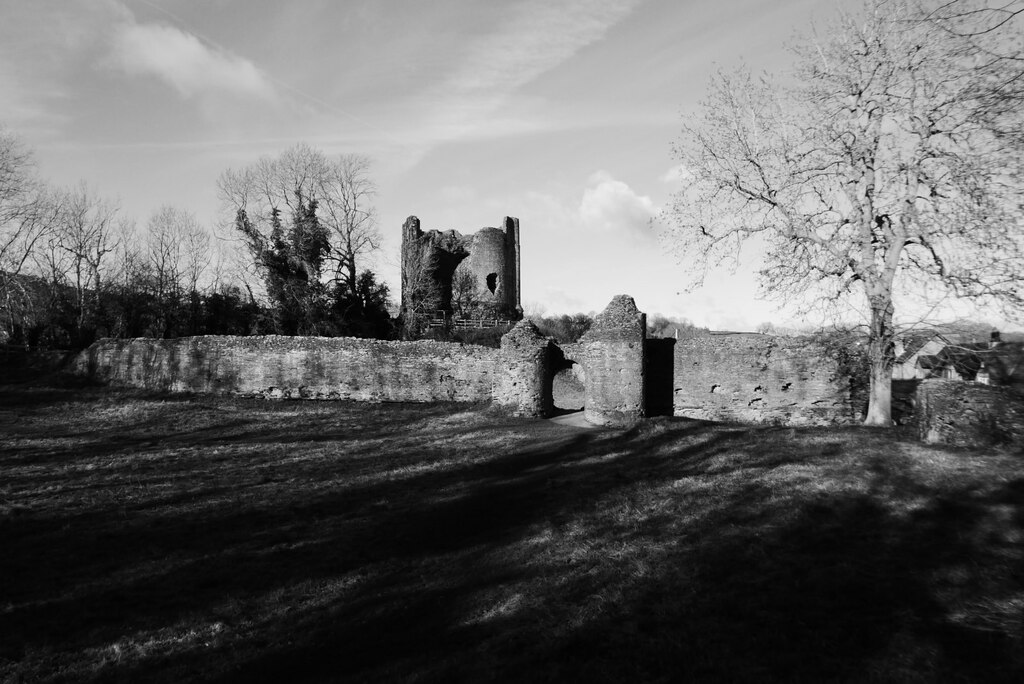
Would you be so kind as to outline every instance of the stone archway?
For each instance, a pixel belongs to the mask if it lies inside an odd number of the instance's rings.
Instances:
[[[585,402],[585,369],[578,359],[578,349],[576,345],[559,345],[555,344],[555,357],[552,367],[552,394],[555,413],[565,413],[583,411]]]

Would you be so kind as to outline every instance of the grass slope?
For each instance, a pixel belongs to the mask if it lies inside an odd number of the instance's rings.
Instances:
[[[659,419],[628,431],[582,430],[465,405],[378,405],[167,396],[72,387],[0,386],[0,681],[407,681],[1024,681],[1024,456],[922,447],[907,434],[858,428],[764,428]]]

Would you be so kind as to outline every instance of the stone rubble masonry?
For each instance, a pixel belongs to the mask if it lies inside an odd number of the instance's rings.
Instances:
[[[860,418],[851,402],[849,377],[840,368],[837,360],[815,343],[797,338],[777,337],[752,333],[725,333],[677,340],[674,349],[674,415],[708,420],[791,425],[821,425],[851,423]]]
[[[499,405],[509,407],[518,415],[546,417],[551,415],[553,411],[551,384],[553,374],[554,344],[550,339],[543,336],[531,321],[523,320],[502,337],[493,395],[494,402]]]
[[[629,425],[645,417],[645,359],[646,315],[638,310],[632,297],[617,294],[603,312],[596,317],[592,326],[580,341],[583,350],[582,359],[585,371],[585,401],[584,416],[587,421],[598,425],[619,426]]]
[[[280,398],[348,399],[366,401],[490,401],[498,350],[486,347],[429,341],[397,342],[350,338],[270,336],[247,337],[209,336],[172,339],[100,339],[76,358],[73,371],[113,385],[186,392],[247,395]]]
[[[364,401],[492,401],[522,415],[545,416],[558,409],[584,409],[587,421],[603,425],[628,425],[648,415],[670,415],[715,420],[793,425],[847,423],[859,418],[851,404],[849,379],[824,349],[806,340],[751,334],[722,334],[678,340],[646,339],[645,317],[627,295],[613,299],[579,343],[558,345],[541,335],[531,322],[521,322],[503,338],[501,349],[432,341],[398,342],[349,338],[208,336],[176,339],[100,340],[76,357],[72,370],[110,384],[162,390],[288,398],[350,399]]]
[[[916,395],[917,404],[916,411],[919,438],[926,443],[968,447],[982,447],[1001,446],[1024,447],[1024,396],[1011,388],[951,380],[929,379],[918,384]]]
[[[456,231],[422,231],[420,219],[409,215],[402,227],[402,310],[405,317],[416,313],[434,316],[439,311],[452,314],[453,281],[457,267],[462,263],[475,282],[474,296],[477,312],[485,317],[510,318],[517,320],[522,318],[520,275],[520,244],[519,219],[505,216],[501,228],[485,227],[474,233],[465,235]]]

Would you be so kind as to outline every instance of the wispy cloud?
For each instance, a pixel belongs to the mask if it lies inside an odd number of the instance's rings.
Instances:
[[[489,95],[504,93],[523,85],[575,55],[579,50],[603,37],[611,27],[629,15],[638,2],[618,0],[575,0],[553,3],[548,0],[533,0],[510,5],[507,17],[502,17],[496,31],[482,35],[470,44],[458,68],[445,81],[443,88],[454,93],[478,93]]]
[[[172,86],[184,97],[189,98],[212,94],[232,94],[267,99],[274,97],[274,89],[270,81],[251,61],[205,43],[196,36],[177,28],[161,24],[145,24],[125,21],[117,25],[111,41],[110,65],[130,75],[155,76]]]
[[[275,97],[275,85],[255,63],[184,27],[140,20],[122,0],[91,0],[87,2],[22,2],[18,0],[0,0],[0,93],[0,120],[38,138],[56,138],[71,127],[80,126],[85,119],[78,115],[90,108],[101,109],[115,88],[117,97],[123,100],[133,96],[119,81],[126,75],[158,79],[183,98],[196,102],[204,113],[216,112],[218,104],[230,104],[242,98],[257,98],[264,102]]]
[[[502,107],[524,86],[570,59],[584,48],[602,39],[612,27],[630,14],[641,0],[571,0],[553,3],[548,0],[529,0],[505,5],[492,22],[493,30],[480,32],[460,50],[455,65],[419,98],[424,115],[422,135],[436,142],[504,135],[540,129],[555,123],[517,120],[508,116]]]
[[[0,0],[0,88],[0,121],[15,127],[20,132],[40,139],[54,136],[71,117],[72,108],[69,104],[76,85],[87,79],[87,68],[110,23],[120,17],[121,6],[109,0],[95,0],[89,3],[20,2],[15,0]]]
[[[66,99],[66,92],[49,84],[27,84],[25,78],[14,69],[0,62],[0,92],[4,93],[0,101],[0,124],[10,125],[14,127],[22,134],[28,134],[42,138],[48,137],[66,121],[67,116],[59,105]]]

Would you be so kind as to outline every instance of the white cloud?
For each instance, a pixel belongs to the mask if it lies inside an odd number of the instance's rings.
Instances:
[[[193,34],[166,25],[122,22],[115,29],[109,63],[128,74],[156,76],[171,85],[184,97],[189,98],[204,95],[227,93],[268,99],[274,96],[274,88],[265,75],[250,61],[204,43]]]
[[[605,172],[597,172],[590,177],[590,186],[585,189],[579,209],[580,219],[587,228],[616,232],[622,232],[647,236],[652,235],[651,223],[659,211],[649,196],[639,195],[626,183],[615,179]]]

